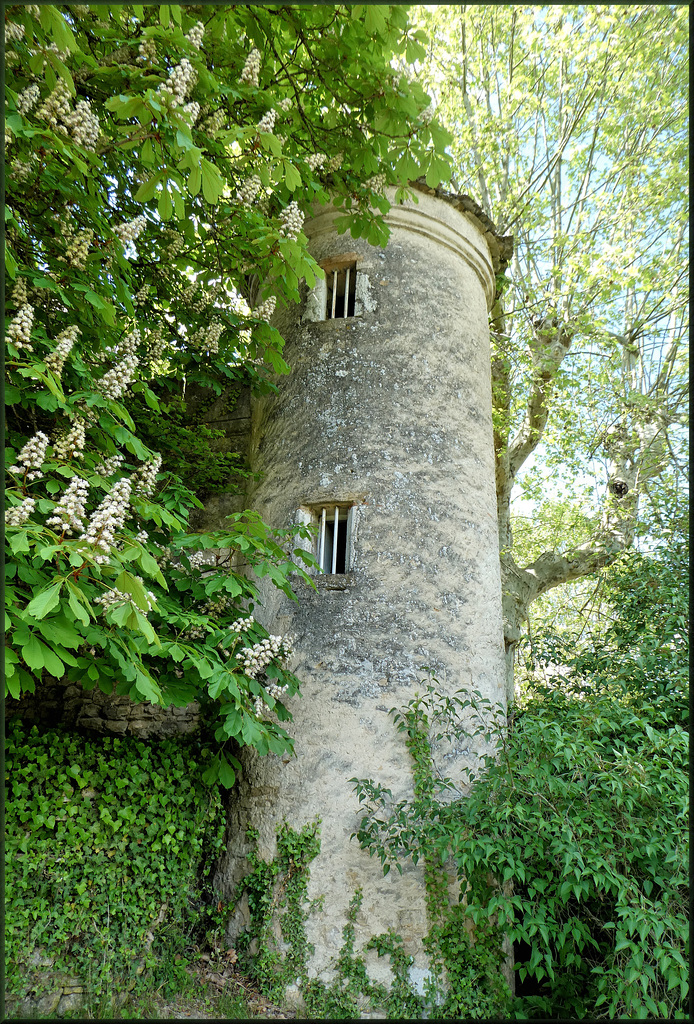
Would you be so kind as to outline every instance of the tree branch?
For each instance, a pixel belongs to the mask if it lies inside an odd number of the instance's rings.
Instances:
[[[510,476],[514,479],[528,457],[539,444],[549,416],[549,401],[553,392],[557,371],[568,353],[575,331],[569,323],[558,323],[555,317],[547,316],[542,320],[536,321],[532,345],[535,371],[528,400],[523,424],[509,446],[508,459]]]

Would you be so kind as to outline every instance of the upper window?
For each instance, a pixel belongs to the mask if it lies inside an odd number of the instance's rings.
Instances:
[[[302,319],[306,322],[316,322],[330,320],[341,320],[363,315],[364,311],[374,311],[375,303],[370,293],[370,285],[367,274],[358,269],[359,259],[357,252],[351,252],[322,260],[320,264],[325,276],[316,281],[314,287],[309,291]]]
[[[325,319],[333,319],[351,317],[355,315],[356,288],[357,275],[356,260],[344,267],[336,268],[331,271],[326,270],[326,304]]]

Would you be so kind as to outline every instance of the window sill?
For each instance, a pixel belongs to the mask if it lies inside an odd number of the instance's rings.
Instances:
[[[349,589],[355,582],[353,572],[341,574],[328,574],[326,573],[311,577],[318,590],[336,590],[343,591]]]

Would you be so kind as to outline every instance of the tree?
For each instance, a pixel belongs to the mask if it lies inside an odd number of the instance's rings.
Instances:
[[[237,762],[223,750],[230,738],[264,752],[291,749],[282,698],[300,685],[285,666],[291,642],[268,634],[252,615],[256,593],[251,574],[233,569],[241,559],[293,597],[288,573],[297,571],[291,531],[272,531],[252,512],[237,514],[218,532],[189,533],[188,516],[200,503],[193,487],[214,486],[230,472],[229,458],[201,448],[186,403],[186,388],[227,399],[240,384],[270,390],[270,371],[286,371],[280,334],[268,324],[276,303],[297,301],[302,277],[313,285],[318,270],[300,228],[309,206],[333,196],[346,212],[340,226],[377,243],[385,240],[383,187],[423,174],[435,185],[448,167],[442,153],[449,137],[422,115],[430,102],[420,85],[392,72],[392,53],[422,56],[425,51],[402,6],[28,5],[6,6],[6,266],[9,273],[6,378],[9,486],[6,515],[9,548],[7,690],[15,698],[47,674],[165,705],[199,699],[217,708],[219,752],[206,777],[230,786]]]
[[[500,233],[515,235],[515,255],[507,273],[500,279],[491,319],[494,435],[506,644],[512,681],[513,654],[532,603],[558,585],[594,574],[634,542],[649,492],[662,472],[681,472],[685,383],[687,212],[687,8],[683,5],[591,5],[523,6],[457,5],[418,8],[417,21],[431,34],[431,45],[416,74],[437,100],[437,116],[453,134],[454,187],[476,196]],[[523,545],[514,540],[512,498],[521,494],[541,507]]]

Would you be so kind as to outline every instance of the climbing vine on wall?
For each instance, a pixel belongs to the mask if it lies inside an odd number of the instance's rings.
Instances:
[[[19,997],[41,989],[42,976],[69,974],[88,982],[91,996],[109,996],[127,989],[143,968],[153,968],[179,936],[189,940],[217,926],[219,897],[211,890],[211,872],[223,845],[225,822],[219,789],[206,787],[202,780],[207,751],[196,740],[162,740],[152,745],[130,738],[97,737],[90,739],[57,730],[42,732],[10,721],[6,747],[5,939],[7,992]]]

